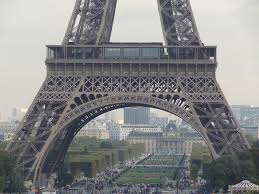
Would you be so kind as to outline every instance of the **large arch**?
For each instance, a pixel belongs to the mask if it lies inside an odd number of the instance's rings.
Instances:
[[[115,76],[56,76],[48,75],[46,80],[26,116],[19,132],[14,140],[9,147],[9,151],[17,155],[17,166],[21,168],[25,167],[25,171],[26,180],[32,180],[36,184],[42,176],[42,172],[49,176],[55,169],[59,162],[63,160],[68,147],[76,133],[87,123],[99,115],[118,108],[133,106],[146,106],[155,108],[169,112],[181,118],[191,125],[205,140],[209,147],[214,158],[217,158],[224,154],[232,154],[246,149],[246,142],[225,102],[224,97],[216,81],[213,77],[195,77],[191,78],[184,76],[175,77],[171,76],[146,77],[126,76],[119,77]]]
[[[206,135],[206,131],[198,121],[195,115],[190,108],[182,103],[177,103],[174,101],[162,98],[154,97],[147,97],[139,95],[127,95],[116,96],[108,96],[96,99],[86,103],[81,104],[68,111],[64,117],[64,119],[59,122],[54,135],[49,138],[45,145],[39,158],[34,176],[34,182],[40,182],[40,178],[42,177],[42,173],[47,173],[48,177],[62,161],[63,162],[65,155],[70,144],[75,136],[80,130],[80,129],[90,121],[100,115],[113,110],[126,107],[139,106],[144,106],[159,109],[175,115],[182,119],[193,127],[203,138],[208,146],[213,156],[216,157],[215,148],[212,147],[210,141]],[[53,149],[57,149],[60,151],[58,153],[54,152],[53,154]]]
[[[27,114],[14,140],[9,144],[9,151],[17,157],[17,167],[22,169],[25,176],[25,180],[32,180],[35,185],[42,185],[41,180],[47,179],[56,168],[63,160],[66,152],[73,138],[80,129],[91,120],[106,112],[120,108],[134,106],[147,106],[166,111],[181,118],[192,126],[203,137],[215,159],[225,154],[234,154],[243,150],[247,149],[248,145],[237,124],[233,117],[231,112],[217,83],[213,76],[204,77],[170,76],[129,76],[70,76],[48,75],[46,80]],[[140,68],[144,65],[139,64]],[[127,64],[122,67],[126,68]]]

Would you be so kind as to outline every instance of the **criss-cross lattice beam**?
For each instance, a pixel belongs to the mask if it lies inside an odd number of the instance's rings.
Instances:
[[[90,45],[88,44],[96,45],[107,42],[109,42],[111,34],[117,0],[77,0],[66,32],[65,36],[63,40],[63,45],[71,44],[80,45]]]
[[[63,49],[59,46],[48,49],[48,54],[54,56],[46,59],[48,73],[47,78],[33,102],[29,110],[20,126],[20,130],[6,149],[17,158],[17,166],[24,174],[25,180],[32,180],[36,186],[42,186],[41,179],[45,180],[63,160],[67,149],[73,138],[80,129],[91,120],[106,112],[120,108],[135,106],[147,106],[166,111],[180,117],[192,126],[202,136],[209,147],[214,158],[217,158],[225,154],[232,154],[248,149],[249,145],[232,113],[223,93],[220,88],[215,77],[216,65],[216,50],[202,46],[191,8],[189,0],[158,0],[158,4],[166,45],[178,45],[173,47],[165,47],[160,56],[154,56],[150,58],[128,57],[127,55],[113,58],[107,58],[102,55],[98,46],[88,50],[92,46],[77,46],[81,45],[96,45],[109,42],[110,38],[117,0],[77,0],[63,43]],[[196,49],[187,45],[199,45]],[[66,45],[76,44],[72,49]],[[130,45],[125,43],[121,49],[125,48]],[[93,51],[98,47],[97,52]]]
[[[64,45],[68,44],[93,45],[109,42],[111,34],[115,12],[117,0],[77,0],[64,38],[63,43]],[[201,41],[194,18],[189,0],[158,0],[158,8],[160,13],[160,17],[163,30],[164,38],[167,45],[201,45]]]
[[[164,37],[166,45],[200,45],[202,44],[200,38],[194,18],[189,0],[157,0],[163,32]]]

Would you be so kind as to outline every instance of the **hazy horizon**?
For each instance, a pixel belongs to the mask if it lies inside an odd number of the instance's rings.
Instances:
[[[63,38],[66,29],[74,6],[75,0],[47,0],[43,1],[27,0],[20,1],[16,0],[0,0],[0,23],[1,27],[0,36],[1,45],[0,50],[1,61],[0,62],[0,75],[1,79],[0,86],[1,91],[0,110],[6,118],[13,107],[29,107],[41,86],[46,76],[46,72],[44,63],[46,54],[46,44],[60,44]],[[207,45],[217,45],[218,49],[218,63],[217,78],[226,97],[230,105],[242,104],[259,106],[259,38],[259,25],[257,25],[259,13],[259,0],[191,0],[196,21],[202,41]],[[118,0],[118,4],[116,13],[111,41],[134,42],[163,42],[159,13],[157,10],[156,0]]]

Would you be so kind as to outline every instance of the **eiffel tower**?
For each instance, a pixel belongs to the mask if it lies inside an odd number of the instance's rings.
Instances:
[[[61,45],[47,45],[47,57],[46,61],[47,75],[45,80],[22,122],[19,131],[7,149],[12,155],[16,156],[17,166],[24,175],[25,180],[31,181],[36,185],[44,185],[46,181],[63,161],[68,148],[71,142],[80,129],[90,121],[100,115],[112,110],[120,108],[138,106],[150,107],[166,111],[179,117],[192,126],[205,140],[214,158],[218,158],[226,154],[233,154],[249,148],[249,144],[241,132],[239,125],[233,115],[221,89],[216,79],[217,59],[215,46],[204,46],[199,35],[189,0],[157,0],[158,7],[165,44],[159,43],[114,43],[110,41],[117,0],[76,0],[75,6],[68,27]]]

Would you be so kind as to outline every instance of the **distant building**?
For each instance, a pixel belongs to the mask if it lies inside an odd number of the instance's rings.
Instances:
[[[242,127],[241,129],[244,134],[244,135],[253,137],[257,139],[258,135],[259,137],[258,130],[259,126],[244,126],[246,127]]]
[[[12,112],[10,120],[13,121],[22,121],[22,120],[25,115],[27,111],[27,109],[25,108],[20,108],[16,107],[12,109]]]
[[[114,122],[112,123],[110,123],[108,128],[110,140],[115,141],[119,141],[120,139],[120,125]]]
[[[131,125],[140,125],[144,124],[146,125],[150,124],[150,108],[146,107],[126,107],[128,108],[124,108],[124,124]]]
[[[109,139],[109,131],[107,129],[106,123],[101,123],[97,121],[93,121],[89,123],[80,130],[76,136],[77,137],[90,137],[90,138],[94,137],[98,139],[105,140],[105,139]]]
[[[110,126],[109,131],[111,141],[112,140],[126,140],[128,136],[132,131],[143,132],[154,132],[152,133],[158,132],[162,132],[162,129],[160,127],[149,125],[119,125],[113,124],[115,125]]]
[[[165,128],[168,123],[168,117],[160,117],[156,115],[158,114],[151,113],[150,116],[150,125],[162,127],[160,128],[164,129],[165,129]]]
[[[179,125],[179,128],[184,129],[190,132],[194,132],[194,130],[188,123],[183,120],[182,119]]]
[[[171,119],[167,125],[166,124],[165,131],[169,131],[167,132],[172,131],[170,132],[178,131],[178,129],[174,121],[172,120]]]
[[[156,133],[148,132],[150,133],[132,131],[129,135],[127,139],[128,142],[132,144],[141,143],[145,144],[145,149],[146,153],[156,154],[161,153],[172,154],[191,154],[192,152],[192,147],[194,143],[199,143],[203,145],[206,145],[204,140],[197,134],[199,133],[176,133],[160,132]]]
[[[114,110],[110,112],[111,114],[111,120],[117,123],[123,124],[124,123],[123,119],[124,121],[123,116],[123,111],[125,110],[121,109],[118,109]]]
[[[241,125],[242,127],[251,126],[258,126],[259,124],[259,107],[250,106],[244,105],[233,105],[235,106],[231,106],[233,113]]]
[[[17,132],[19,123],[18,122],[2,121],[0,123],[0,141],[10,141],[16,133]]]

